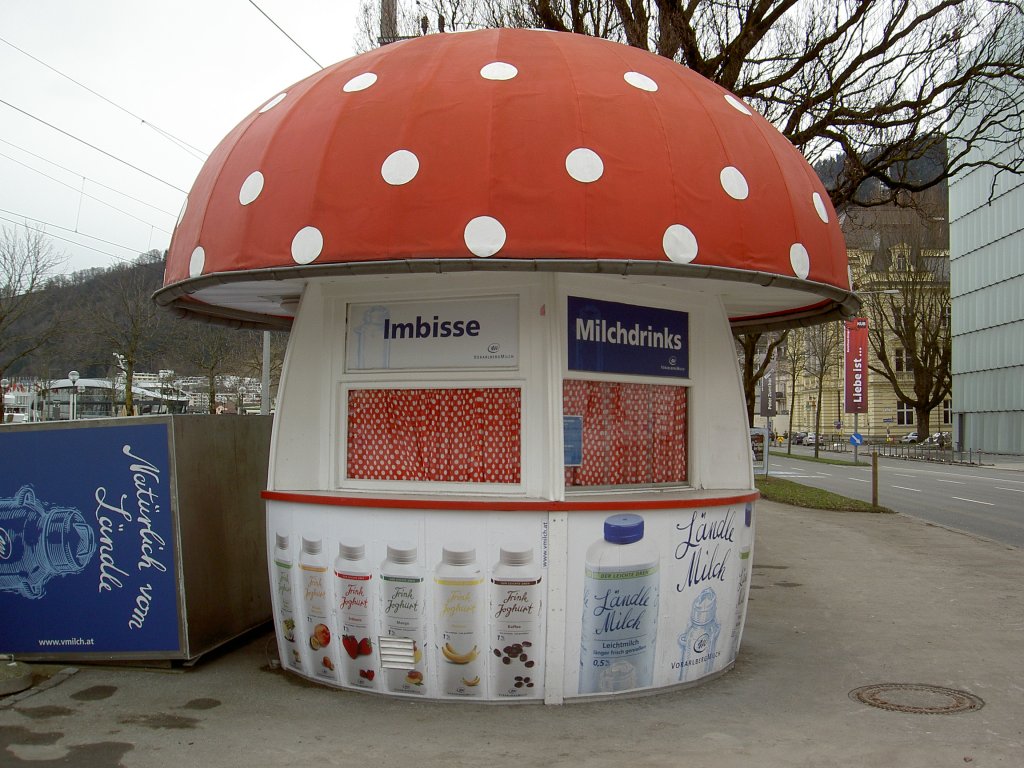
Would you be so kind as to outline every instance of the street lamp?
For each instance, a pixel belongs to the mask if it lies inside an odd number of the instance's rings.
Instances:
[[[244,405],[245,397],[247,393],[245,386],[239,386],[238,391],[238,410],[237,408],[238,415],[244,415]]]
[[[77,383],[80,377],[79,372],[75,370],[69,372],[68,377],[71,383],[71,388],[69,398],[69,420],[77,420]]]
[[[10,382],[7,378],[0,379],[0,423],[5,423],[7,419],[6,408],[6,393]]]

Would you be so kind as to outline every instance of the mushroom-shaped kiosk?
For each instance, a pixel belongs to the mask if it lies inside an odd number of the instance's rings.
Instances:
[[[158,302],[185,314],[244,326],[291,329],[276,413],[266,500],[268,555],[278,641],[285,667],[331,685],[410,698],[561,701],[689,684],[729,669],[740,645],[750,573],[755,499],[748,428],[730,328],[775,329],[851,315],[860,304],[851,290],[843,239],[826,191],[806,161],[769,123],[738,98],[672,61],[621,44],[573,34],[493,29],[403,41],[336,64],[276,95],[243,120],[214,151],[196,181],[175,232]]]

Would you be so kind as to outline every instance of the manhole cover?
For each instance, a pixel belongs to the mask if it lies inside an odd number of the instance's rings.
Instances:
[[[889,683],[865,686],[851,691],[849,696],[854,700],[875,707],[890,711],[918,714],[951,714],[979,710],[984,706],[983,699],[964,691],[923,684],[911,684]]]

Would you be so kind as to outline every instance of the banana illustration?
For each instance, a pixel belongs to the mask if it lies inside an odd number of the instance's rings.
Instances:
[[[467,664],[476,659],[479,654],[477,646],[473,646],[471,650],[465,653],[458,653],[448,642],[442,648],[443,654],[448,661],[454,664]]]

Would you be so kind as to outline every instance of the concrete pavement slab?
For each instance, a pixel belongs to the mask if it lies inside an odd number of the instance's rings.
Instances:
[[[437,766],[652,766],[794,768],[805,766],[932,768],[939,766],[1024,766],[1024,552],[900,516],[809,511],[763,501],[758,503],[757,534],[747,627],[737,665],[722,677],[696,687],[639,698],[551,707],[402,701],[324,688],[273,668],[274,638],[266,633],[183,672],[84,666],[58,684],[12,703],[0,699],[0,767],[155,768],[312,765]],[[918,714],[874,708],[849,697],[854,688],[885,683],[926,685],[968,692],[985,702],[981,709],[953,714]],[[908,688],[885,696],[905,709],[946,705],[949,697]]]

